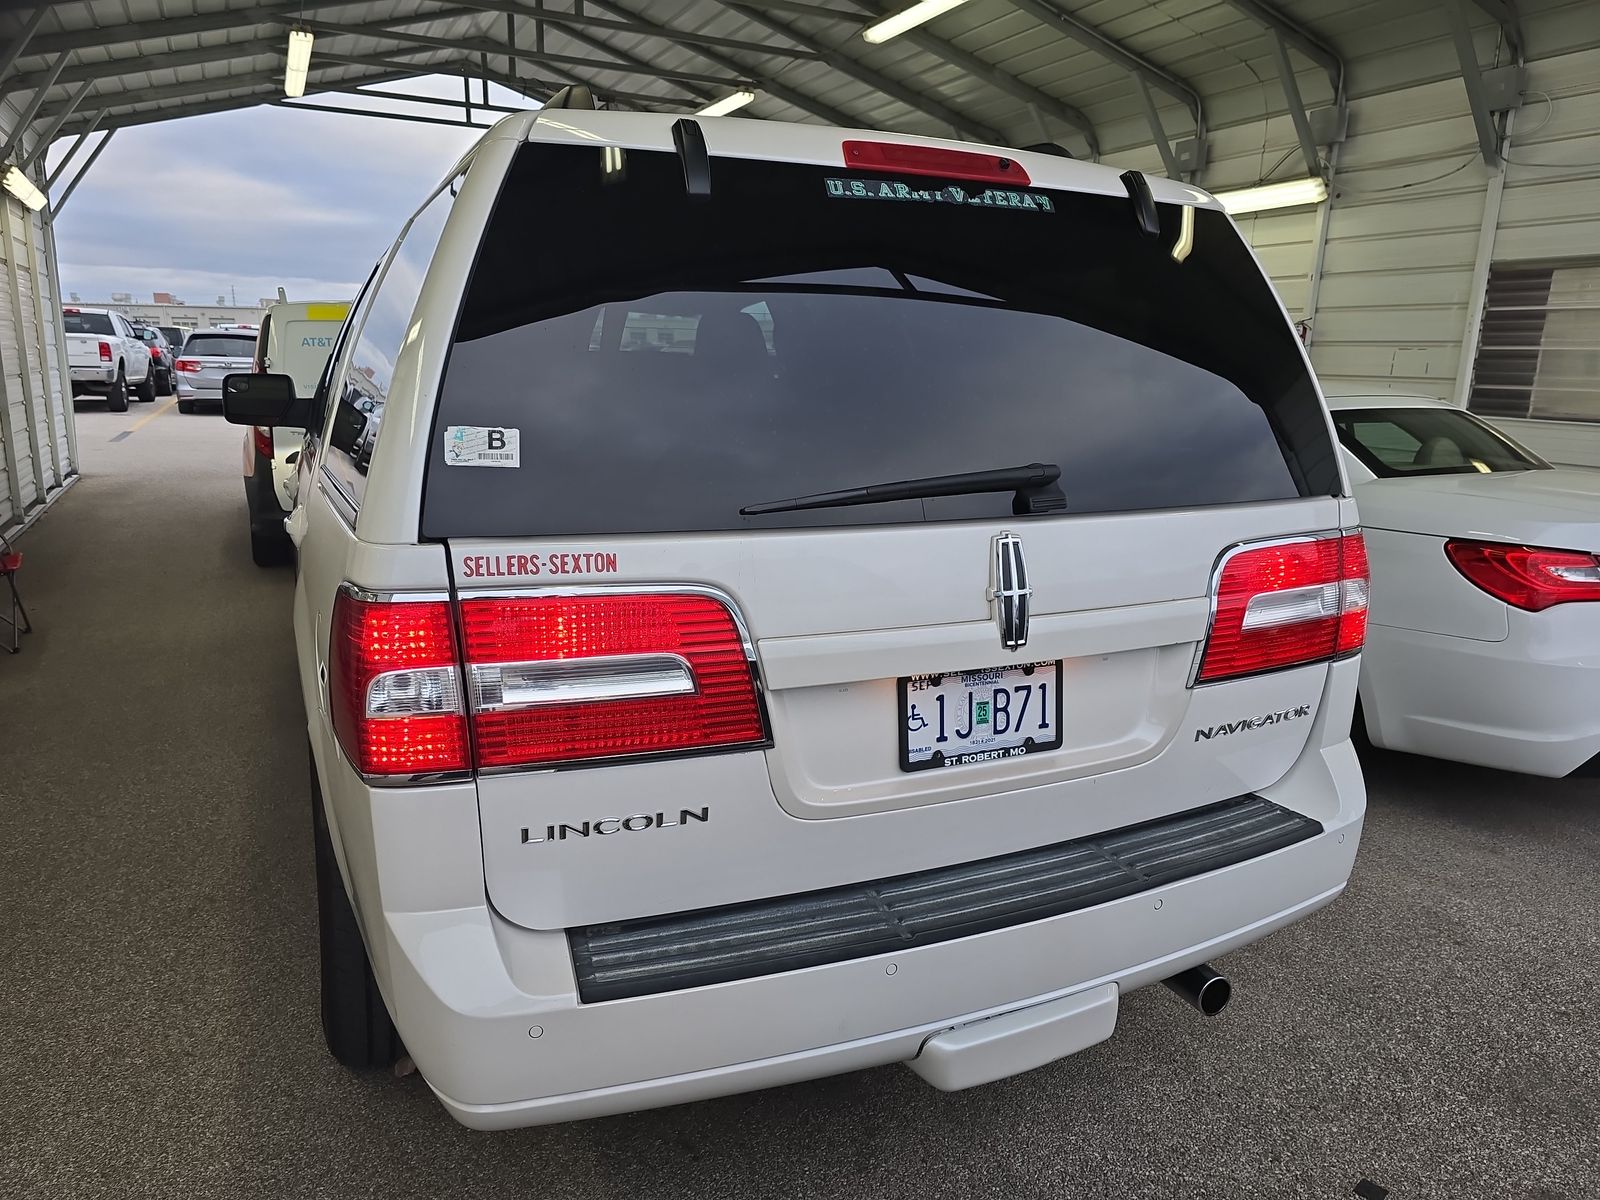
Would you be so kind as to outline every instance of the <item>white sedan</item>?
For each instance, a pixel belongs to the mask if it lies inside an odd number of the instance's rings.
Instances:
[[[1380,747],[1550,777],[1600,770],[1600,529],[1600,470],[1553,467],[1496,429],[1451,404],[1424,398],[1364,395],[1327,398],[1366,532],[1371,574],[1370,621],[1360,680],[1361,713],[1372,742]]]

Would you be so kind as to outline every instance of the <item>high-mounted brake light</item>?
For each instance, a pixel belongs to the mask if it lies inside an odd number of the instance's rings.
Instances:
[[[201,369],[201,365],[195,359],[182,358],[178,358],[175,364],[175,369],[180,372],[189,373],[198,373]]]
[[[346,756],[359,772],[371,776],[403,776],[465,770],[470,766],[467,731],[450,605],[444,601],[383,601],[362,599],[343,589],[335,602],[330,637],[328,693],[335,733]]]
[[[1367,557],[1361,533],[1346,533],[1237,547],[1223,556],[1214,584],[1212,625],[1195,675],[1195,683],[1207,683],[1345,656],[1359,650],[1365,641],[1369,586]]]
[[[98,355],[100,360],[106,362],[112,361],[112,355],[111,348],[108,342],[102,341],[98,343]]]
[[[460,606],[476,762],[483,769],[722,749],[762,744],[767,736],[744,639],[729,607],[717,598],[697,593],[609,593],[589,595],[465,599]]]
[[[1015,160],[989,153],[908,144],[855,140],[847,140],[842,143],[846,167],[896,174],[926,176],[1027,186],[1032,181],[1025,169]]]
[[[1445,553],[1457,570],[1477,587],[1516,608],[1537,612],[1565,602],[1600,601],[1600,556],[1582,552],[1460,540],[1447,541]]]

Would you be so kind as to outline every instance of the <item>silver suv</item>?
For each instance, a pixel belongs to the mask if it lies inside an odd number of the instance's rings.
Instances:
[[[1228,987],[1207,962],[1329,904],[1346,885],[1361,829],[1365,792],[1348,735],[1366,614],[1366,557],[1324,406],[1286,313],[1228,216],[1194,187],[1059,158],[912,137],[738,120],[550,109],[497,124],[416,212],[355,303],[314,400],[297,400],[284,377],[235,374],[225,384],[229,420],[309,429],[289,532],[300,548],[294,619],[311,748],[327,1038],[339,1061],[371,1068],[408,1053],[451,1114],[476,1128],[524,1125],[639,1109],[903,1060],[939,1089],[969,1087],[1051,1061],[1110,1036],[1123,992],[1164,980],[1214,1012]]]

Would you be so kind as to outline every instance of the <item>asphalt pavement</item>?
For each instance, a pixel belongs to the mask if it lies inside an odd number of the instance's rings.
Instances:
[[[482,1135],[455,1125],[416,1076],[351,1075],[325,1055],[317,1015],[315,917],[301,711],[292,665],[291,573],[251,565],[240,474],[242,430],[160,403],[113,415],[85,406],[77,422],[84,477],[23,539],[23,589],[38,628],[19,657],[0,656],[0,1197],[486,1197],[830,1197],[895,1198],[1350,1197],[1363,1179],[1410,1198],[1568,1200],[1600,1196],[1600,780],[1545,781],[1397,756],[1369,756],[1370,816],[1352,886],[1332,908],[1223,961],[1236,989],[1228,1011],[1208,1022],[1161,988],[1126,995],[1113,1040],[1017,1079],[946,1096],[899,1066],[724,1100],[564,1126]]]

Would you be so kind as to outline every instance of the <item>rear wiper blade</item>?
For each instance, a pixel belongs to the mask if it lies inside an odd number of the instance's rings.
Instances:
[[[1014,512],[1019,513],[1062,511],[1066,506],[1065,497],[1055,485],[1061,474],[1060,467],[1054,464],[1033,463],[1025,465],[876,484],[748,505],[738,510],[743,516],[937,497],[1015,491]]]

